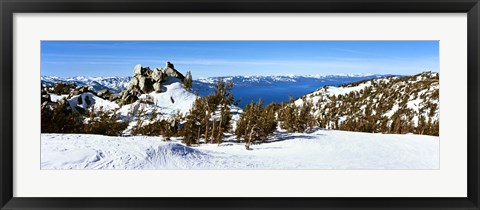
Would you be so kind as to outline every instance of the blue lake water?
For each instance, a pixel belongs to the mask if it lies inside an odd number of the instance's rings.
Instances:
[[[234,77],[234,87],[232,91],[236,100],[240,100],[238,106],[243,107],[252,101],[257,102],[261,97],[265,105],[274,102],[278,103],[281,102],[289,102],[289,96],[297,98],[314,91],[326,85],[334,86],[351,83],[363,80],[380,77],[379,75],[371,75],[373,76],[350,77],[346,76],[342,77],[322,78],[308,78],[310,77],[295,78],[295,81],[260,81],[252,82],[250,81],[246,82],[242,80],[236,80]],[[213,85],[209,84],[201,83],[197,81],[193,85],[193,90],[201,95],[207,95],[213,92]]]

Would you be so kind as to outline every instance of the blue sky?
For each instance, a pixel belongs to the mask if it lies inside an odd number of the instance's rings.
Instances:
[[[348,74],[361,73],[410,75],[425,71],[439,71],[439,41],[42,41],[41,46],[41,76],[57,76],[61,77],[82,76],[132,76],[135,64],[152,67],[164,67],[166,61],[171,61],[180,72],[191,71],[194,78],[216,76],[251,75],[313,75]]]

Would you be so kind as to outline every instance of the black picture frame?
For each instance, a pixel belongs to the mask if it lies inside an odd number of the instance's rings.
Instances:
[[[0,133],[1,137],[0,152],[1,163],[0,168],[0,203],[1,209],[158,209],[375,209],[479,209],[479,154],[480,150],[478,142],[479,136],[479,96],[480,92],[479,55],[479,20],[480,6],[478,0],[316,0],[194,0],[75,0],[71,1],[63,0],[0,0],[1,16],[1,54],[0,59],[1,69],[0,114],[1,122]],[[13,13],[155,13],[157,12],[166,13],[201,13],[205,12],[222,13],[255,13],[259,12],[272,13],[288,12],[303,13],[352,13],[467,13],[468,23],[468,157],[467,197],[463,198],[319,198],[192,198],[38,198],[13,197],[13,120],[13,70]]]

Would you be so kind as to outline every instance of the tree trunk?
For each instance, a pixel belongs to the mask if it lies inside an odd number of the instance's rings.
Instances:
[[[220,119],[217,137],[217,144],[220,144],[221,143],[222,133],[222,127],[223,117],[220,118]]]
[[[200,142],[199,143],[201,135],[199,134],[201,133],[200,130],[201,127],[199,125],[198,129],[196,143],[199,144]]]
[[[246,143],[247,141],[247,137],[249,128],[251,123],[251,119],[249,118],[248,117],[248,122],[246,128],[245,127],[244,139]]]
[[[250,150],[250,144],[251,146],[253,132],[255,131],[256,127],[256,125],[254,125],[251,130],[249,135],[248,140],[246,144],[246,149],[249,150]]]
[[[211,136],[211,140],[210,143],[213,143],[213,141],[215,137],[214,135],[215,131],[215,122],[217,121],[213,120],[213,125],[212,130],[211,134],[212,132]]]
[[[210,114],[209,114],[208,110],[206,111],[207,113],[204,120],[205,122],[204,121],[205,125],[205,143],[208,143],[209,138],[208,134],[209,126],[209,118]]]

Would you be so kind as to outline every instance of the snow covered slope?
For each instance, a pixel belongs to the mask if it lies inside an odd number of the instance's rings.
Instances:
[[[439,137],[417,135],[375,134],[328,130],[319,130],[310,134],[296,133],[276,133],[271,142],[258,145],[252,145],[250,151],[246,150],[243,144],[234,143],[233,139],[228,140],[220,145],[212,144],[203,145],[196,147],[187,147],[175,140],[167,142],[162,141],[161,137],[112,137],[84,134],[41,134],[41,169],[48,169],[439,169]]]
[[[439,111],[439,74],[432,72],[424,72],[416,75],[400,77],[393,76],[362,81],[339,86],[325,86],[313,92],[301,97],[293,103],[297,106],[302,106],[305,102],[312,102],[314,114],[324,128],[353,130],[351,129],[361,129],[363,125],[366,132],[418,133],[419,134],[438,135]]]
[[[87,93],[81,93],[83,94],[73,96],[67,100],[70,106],[74,108],[81,108],[85,110],[89,110],[91,108],[90,107],[94,106],[96,112],[97,111],[110,111],[119,108],[119,106],[115,103],[108,100],[103,99],[97,96],[90,92],[85,92]]]
[[[185,89],[183,83],[179,80],[175,78],[169,78],[163,85],[163,92],[159,93],[152,92],[147,94],[142,94],[139,98],[139,100],[131,104],[128,104],[121,107],[118,112],[121,116],[128,117],[132,112],[136,112],[142,108],[148,114],[155,110],[161,113],[164,117],[168,117],[172,116],[178,112],[185,114],[189,112],[197,96],[190,92]]]

